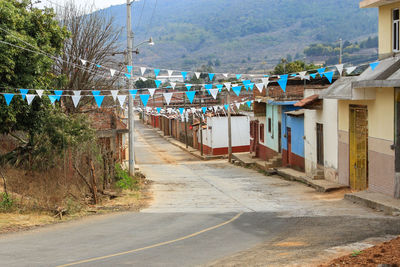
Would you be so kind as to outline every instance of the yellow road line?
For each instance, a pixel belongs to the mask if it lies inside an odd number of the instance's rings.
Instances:
[[[149,249],[166,245],[177,242],[197,236],[201,234],[221,227],[230,223],[231,223],[239,218],[243,213],[244,212],[241,212],[231,219],[225,222],[205,229],[186,236],[176,239],[148,246],[141,248],[136,249],[118,253],[104,256],[87,259],[62,265],[56,266],[59,267],[63,267],[76,265],[91,262],[105,259],[115,257],[132,253]]]

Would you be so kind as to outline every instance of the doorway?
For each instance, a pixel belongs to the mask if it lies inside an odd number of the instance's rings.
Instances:
[[[282,135],[281,122],[278,122],[278,152],[281,153],[282,147]]]
[[[291,128],[287,127],[287,145],[288,149],[287,156],[287,162],[290,167],[292,165],[292,161],[291,156],[292,152],[290,151],[292,151],[291,136]]]
[[[355,105],[350,105],[349,120],[349,151],[350,161],[349,159],[350,185],[351,189],[359,191],[368,189],[368,113],[367,106]]]
[[[316,139],[317,149],[317,164],[320,166],[324,166],[324,149],[323,130],[323,124],[317,123],[316,126],[316,135],[317,141]]]

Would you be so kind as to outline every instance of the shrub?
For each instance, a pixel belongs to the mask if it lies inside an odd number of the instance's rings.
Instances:
[[[13,200],[7,193],[3,192],[1,195],[0,207],[0,211],[5,212],[10,211],[14,205],[14,201]]]
[[[124,189],[137,190],[139,189],[139,185],[138,180],[132,178],[129,173],[128,171],[123,169],[120,164],[116,164],[115,170],[115,174],[116,186],[119,188]]]

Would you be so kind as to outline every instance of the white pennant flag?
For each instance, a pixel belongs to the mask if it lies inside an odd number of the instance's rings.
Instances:
[[[343,70],[343,68],[344,64],[337,64],[339,65],[335,65],[335,66],[337,69],[341,77]]]
[[[256,86],[260,93],[262,93],[264,87],[264,83],[259,83],[257,84],[256,85]]]
[[[218,106],[213,106],[213,108],[215,111],[216,113],[218,110]]]
[[[140,77],[138,78],[144,82],[148,80],[149,79],[142,77]]]
[[[73,91],[74,95],[76,96],[80,96],[81,95],[81,91]]]
[[[303,72],[299,72],[299,75],[302,81],[303,80],[305,79],[305,74],[306,76],[307,71],[301,71]]]
[[[195,75],[197,79],[199,79],[201,74],[200,72],[195,72]]]
[[[260,103],[261,101],[261,99],[257,99],[257,102]]]
[[[26,97],[28,104],[29,106],[31,104],[36,95],[31,94],[27,94]]]
[[[118,93],[118,90],[111,90],[111,93],[114,101],[116,101]]]
[[[143,76],[146,70],[146,68],[144,67],[141,67],[140,69],[142,77]]]
[[[219,89],[218,88],[216,89],[209,89],[209,91],[215,100],[217,97],[217,96]]]
[[[170,85],[172,88],[174,90],[176,86],[176,83],[172,82],[171,81]]]
[[[239,103],[235,103],[235,104],[237,108],[238,109],[239,109],[241,104]]]
[[[117,70],[111,69],[110,68],[110,73],[112,77],[113,77],[116,71]]]
[[[82,59],[81,60],[82,64],[85,65],[86,65],[87,61]]]
[[[229,74],[225,73],[222,75],[226,78],[229,76],[227,75]]]
[[[354,67],[350,67],[346,68],[346,70],[347,74],[351,74],[357,67],[356,66]]]
[[[117,97],[119,102],[122,109],[124,108],[123,106],[125,102],[127,95],[118,95]]]
[[[265,87],[267,87],[269,83],[269,78],[268,77],[266,78],[261,78],[262,82],[264,83]]]
[[[74,95],[76,96],[72,96],[73,103],[75,108],[77,108],[78,105],[81,97],[80,95]]]
[[[151,97],[153,97],[154,94],[156,89],[148,89],[149,92]]]
[[[224,82],[224,85],[227,89],[229,92],[231,88],[231,83],[230,82],[226,82],[225,84]]]
[[[173,70],[168,70],[167,73],[168,71],[168,75],[170,78],[173,73]]]
[[[36,90],[37,93],[40,98],[42,97],[44,90]]]
[[[173,93],[163,93],[164,98],[167,104],[168,105],[169,105],[172,98]]]
[[[304,78],[309,81],[310,81],[311,78],[310,75],[306,75]]]

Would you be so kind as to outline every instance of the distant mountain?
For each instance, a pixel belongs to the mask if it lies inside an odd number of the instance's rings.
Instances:
[[[294,58],[304,59],[302,53],[305,47],[312,43],[331,43],[340,39],[354,41],[377,34],[377,9],[358,9],[359,0],[142,0],[133,4],[133,19],[136,44],[152,36],[156,44],[154,47],[142,46],[140,55],[135,58],[137,64],[175,69],[194,69],[204,64],[213,65],[216,70],[242,72],[269,67],[276,64],[280,58],[289,55]],[[101,11],[115,17],[117,26],[126,26],[126,10],[125,5],[111,7]],[[125,34],[121,40],[121,46],[125,47]]]

